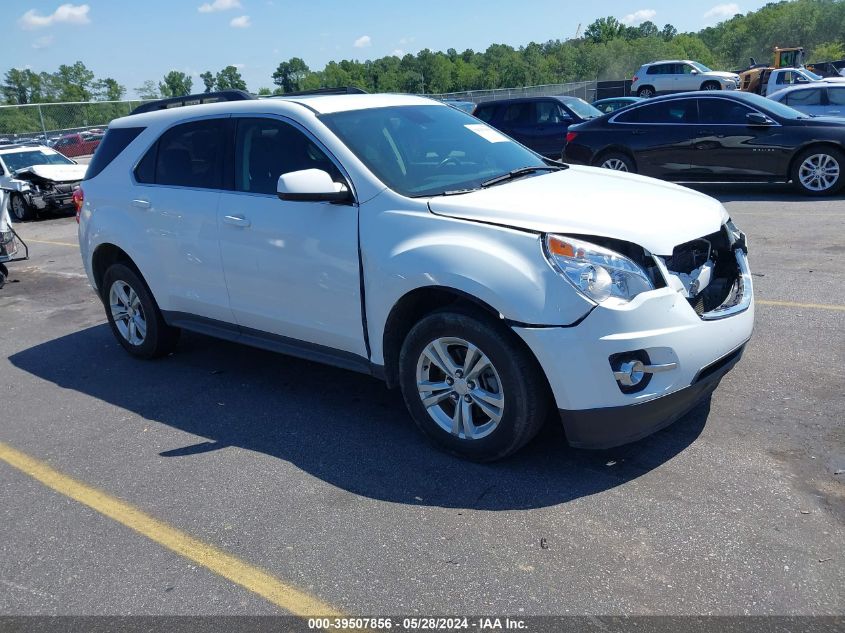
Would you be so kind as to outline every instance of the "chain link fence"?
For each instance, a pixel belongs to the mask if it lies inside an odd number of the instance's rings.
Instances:
[[[571,96],[578,97],[590,102],[594,99],[599,83],[595,81],[585,81],[512,88],[481,90],[472,90],[468,91],[425,95],[433,98],[466,101],[477,103],[520,97],[565,96]]]
[[[113,119],[125,116],[144,101],[138,100],[132,101],[109,101],[66,103],[53,103],[0,106],[0,137],[8,142],[15,142],[55,140],[63,135],[98,129],[104,129]]]
[[[54,141],[63,135],[106,128],[113,119],[125,116],[144,101],[140,100],[66,103],[54,103],[0,106],[0,142]],[[575,96],[591,103],[596,97],[626,94],[624,82],[608,82],[584,81],[513,88],[478,90],[426,95],[434,98],[460,100],[478,103],[495,100],[519,97],[554,96]],[[619,83],[618,87],[607,85]]]

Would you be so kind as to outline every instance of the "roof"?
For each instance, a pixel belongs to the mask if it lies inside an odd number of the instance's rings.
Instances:
[[[670,59],[668,60],[662,60],[650,62],[643,64],[643,66],[650,66],[658,64],[679,63],[685,63],[690,64],[695,63],[691,60],[685,59]]]
[[[111,127],[132,127],[207,115],[271,113],[276,112],[282,113],[289,112],[292,105],[306,108],[315,114],[327,114],[339,112],[397,106],[428,105],[448,107],[440,102],[429,98],[403,94],[342,94],[332,95],[279,96],[270,98],[238,101],[229,101],[187,106],[159,110],[123,117],[112,122]]]
[[[480,106],[497,105],[535,101],[541,99],[554,99],[566,103],[578,100],[579,101],[584,101],[580,97],[568,95],[537,95],[533,96],[516,97],[505,99],[496,99],[482,102],[477,105]]]
[[[34,143],[25,143],[23,144],[0,145],[0,154],[6,153],[14,151],[15,152],[30,150],[31,151],[46,150],[52,153],[59,153],[49,147]]]

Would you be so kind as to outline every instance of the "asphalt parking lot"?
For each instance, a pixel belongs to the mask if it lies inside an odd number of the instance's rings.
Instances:
[[[708,401],[666,430],[630,446],[594,453],[569,449],[556,425],[513,458],[489,466],[466,463],[437,452],[414,430],[398,393],[367,377],[191,334],[184,336],[177,353],[156,363],[133,360],[115,342],[82,270],[72,217],[18,225],[31,247],[32,261],[10,265],[12,281],[0,293],[0,614],[302,614],[329,607],[343,613],[376,615],[437,614],[788,614],[845,615],[845,197],[815,200],[794,196],[787,186],[711,186],[698,188],[723,200],[738,225],[748,233],[757,300],[756,330],[745,357]]]

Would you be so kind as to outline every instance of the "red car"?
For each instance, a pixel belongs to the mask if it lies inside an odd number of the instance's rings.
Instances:
[[[55,150],[68,157],[84,156],[93,154],[96,147],[101,143],[101,138],[94,139],[85,137],[77,133],[62,136],[53,146]]]

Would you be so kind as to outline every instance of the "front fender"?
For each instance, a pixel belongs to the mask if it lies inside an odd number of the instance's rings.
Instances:
[[[542,252],[540,234],[435,215],[420,208],[416,211],[362,212],[361,241],[367,327],[373,363],[384,363],[382,344],[385,326],[391,310],[408,292],[427,287],[452,289],[490,306],[507,320],[530,325],[566,326],[576,322],[589,312],[593,305],[550,267]]]

